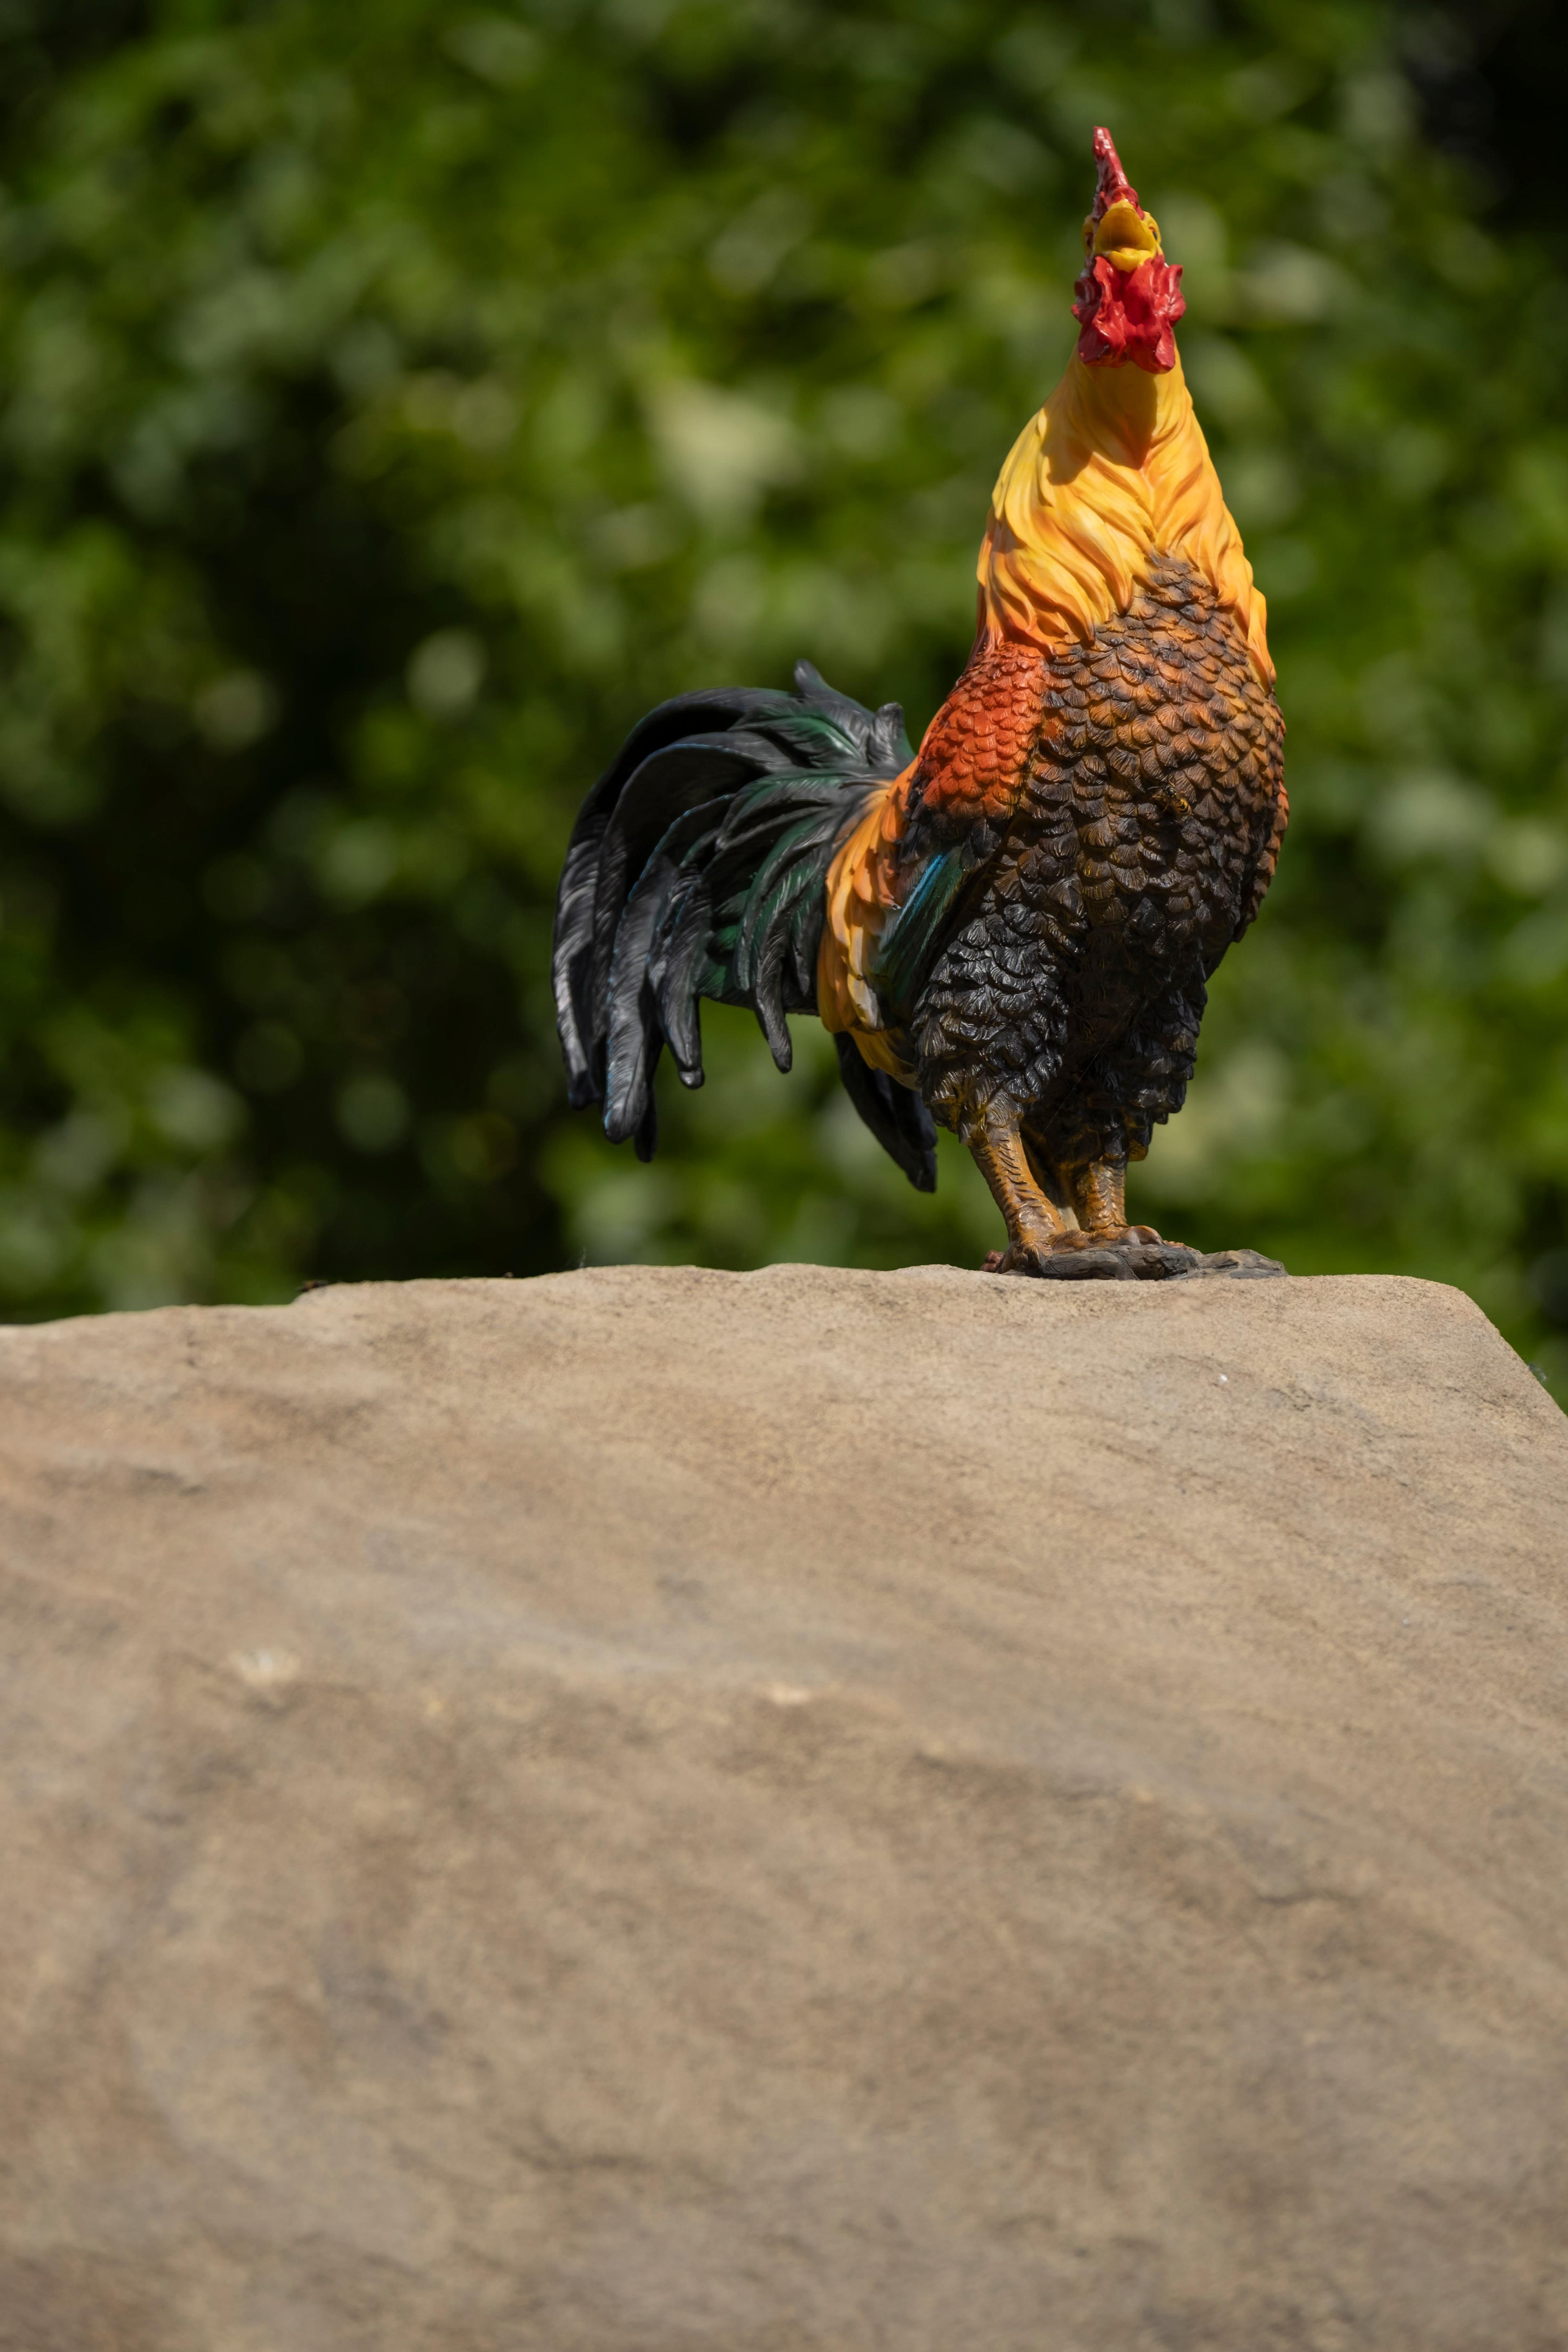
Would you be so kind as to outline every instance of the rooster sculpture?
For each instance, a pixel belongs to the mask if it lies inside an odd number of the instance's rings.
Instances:
[[[553,983],[573,1104],[603,1103],[605,1131],[648,1159],[656,1142],[654,1069],[666,1045],[685,1085],[701,1084],[700,999],[752,1006],[781,1069],[790,1067],[789,1013],[816,1013],[836,1037],[842,1078],[858,1111],[917,1188],[935,1187],[935,1122],[956,1131],[981,1168],[1007,1228],[1001,1272],[1063,1273],[1062,1253],[1145,1246],[1158,1234],[1126,1223],[1125,1169],[1185,1097],[1210,974],[1255,916],[1274,869],[1288,812],[1264,609],[1201,431],[1175,349],[1181,278],[1102,128],[1093,135],[1098,179],[1072,309],[1081,331],[1062,381],[1004,463],[980,554],[977,635],[966,667],[913,752],[897,704],[869,713],[800,663],[794,692],[738,688],[682,695],[646,716],[584,802],[571,840],[557,905]]]

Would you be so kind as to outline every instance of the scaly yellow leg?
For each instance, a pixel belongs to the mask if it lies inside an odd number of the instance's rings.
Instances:
[[[1039,1261],[1062,1243],[1070,1231],[1062,1212],[1054,1205],[1033,1174],[1022,1139],[1017,1117],[1005,1104],[989,1104],[965,1140],[1005,1219],[1009,1246],[995,1262],[986,1261],[990,1270],[1024,1273],[1039,1272]]]
[[[1125,1206],[1125,1166],[1122,1162],[1103,1161],[1058,1171],[1085,1239],[1079,1245],[1102,1246],[1129,1242],[1149,1243],[1161,1238],[1153,1227],[1128,1225]]]

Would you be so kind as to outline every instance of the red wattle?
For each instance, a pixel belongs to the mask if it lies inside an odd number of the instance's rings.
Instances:
[[[1087,365],[1116,365],[1130,360],[1148,373],[1167,372],[1175,362],[1173,326],[1185,311],[1180,283],[1183,268],[1153,256],[1130,273],[1122,273],[1102,255],[1087,267],[1076,283],[1073,313],[1081,326],[1077,356]]]

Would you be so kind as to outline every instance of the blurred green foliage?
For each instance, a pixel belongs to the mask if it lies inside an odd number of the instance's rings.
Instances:
[[[967,652],[973,555],[998,461],[1063,364],[1093,123],[1107,121],[1187,280],[1183,350],[1225,484],[1270,603],[1295,819],[1272,899],[1216,985],[1191,1104],[1134,1179],[1138,1212],[1202,1244],[1257,1244],[1300,1270],[1396,1269],[1462,1283],[1568,1393],[1568,314],[1559,254],[1503,217],[1482,226],[1462,175],[1422,143],[1385,13],[1363,0],[1029,6],[994,0],[529,0],[521,10],[444,0],[169,0],[125,16],[10,2],[0,19],[6,99],[0,182],[0,1297],[12,1316],[190,1297],[275,1299],[305,1276],[540,1270],[588,1257],[975,1261],[996,1236],[990,1203],[948,1139],[934,1202],[911,1192],[850,1115],[814,1024],[784,1082],[743,1015],[711,1013],[709,1087],[668,1100],[660,1159],[647,1171],[563,1111],[546,980],[551,895],[574,805],[628,725],[653,700],[703,683],[783,683],[799,654],[868,702],[901,697],[917,736]]]

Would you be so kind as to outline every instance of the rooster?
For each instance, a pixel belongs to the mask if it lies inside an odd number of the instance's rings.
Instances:
[[[795,691],[729,688],[677,697],[645,717],[585,801],[572,836],[559,892],[552,972],[573,1105],[603,1104],[606,1134],[651,1157],[656,1137],[654,1069],[666,1045],[685,1085],[701,1084],[700,999],[752,1006],[781,1070],[791,1066],[790,1013],[816,1013],[835,1035],[842,1079],[858,1113],[918,1189],[934,1189],[936,1124],[957,1132],[984,1175],[1006,1227],[1004,1273],[1063,1273],[1062,1254],[1155,1244],[1153,1229],[1126,1223],[1125,1169],[1185,1097],[1210,974],[1254,918],[1274,870],[1288,811],[1264,608],[1197,421],[1174,344],[1181,278],[1103,128],[1094,133],[1097,184],[1072,310],[1081,331],[1061,383],[1005,460],[979,558],[977,634],[967,666],[914,752],[897,704],[869,713],[799,663]]]

